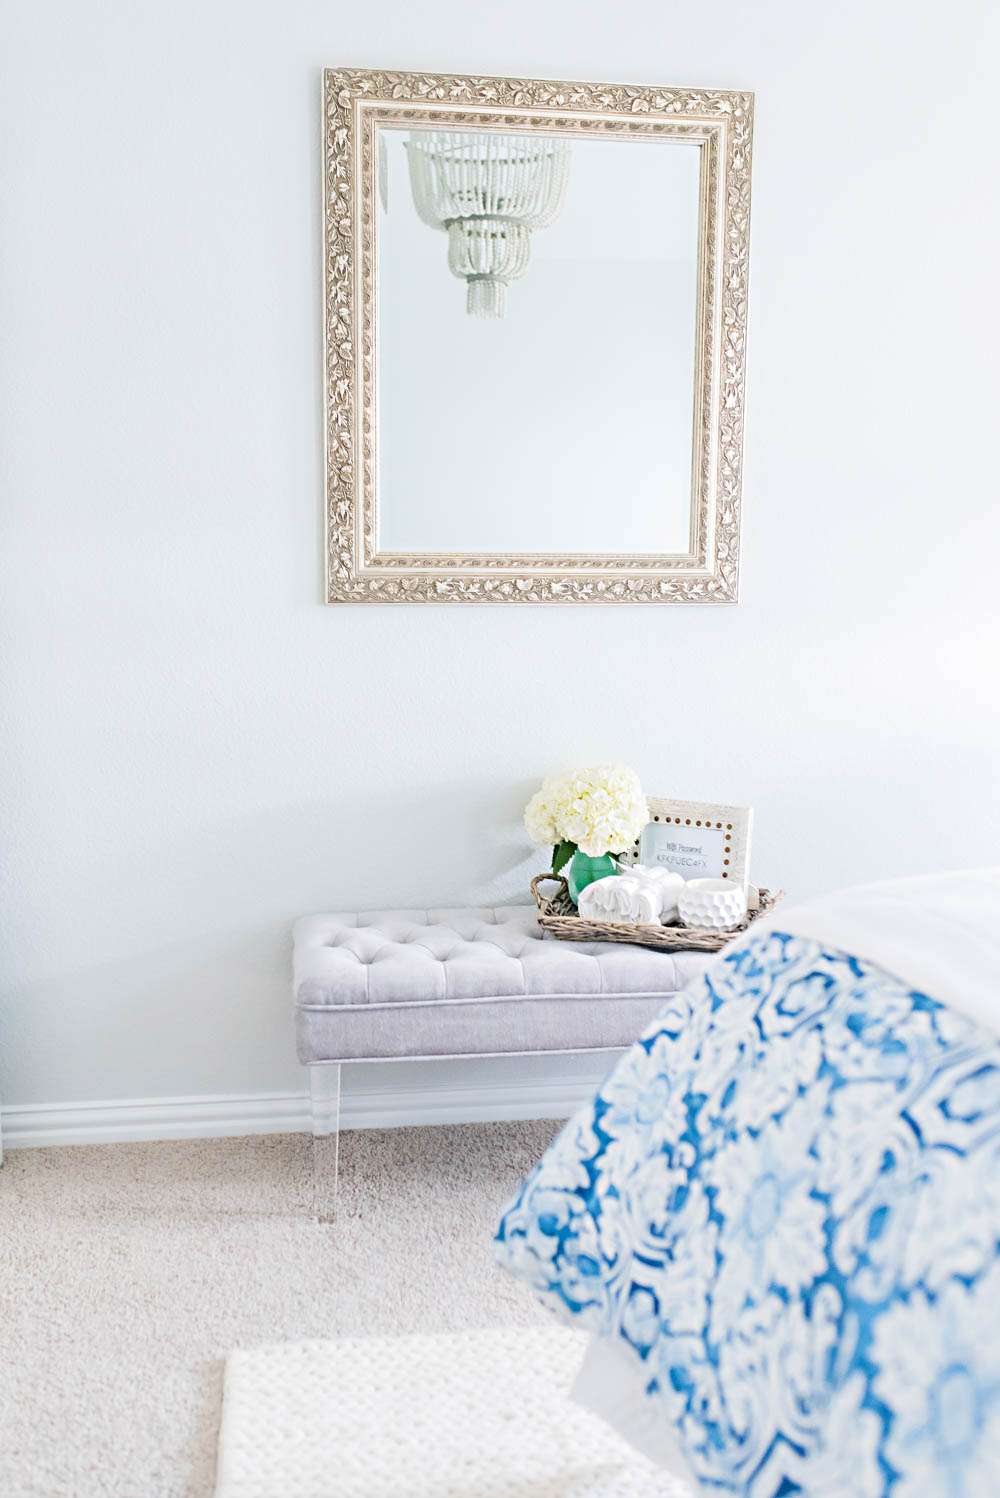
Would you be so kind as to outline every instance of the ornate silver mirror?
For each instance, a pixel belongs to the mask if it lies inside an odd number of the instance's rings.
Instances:
[[[752,94],[331,70],[325,74],[325,212],[328,589],[329,602],[733,602],[737,596]]]

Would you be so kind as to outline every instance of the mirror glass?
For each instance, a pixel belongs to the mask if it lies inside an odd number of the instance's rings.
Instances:
[[[376,138],[379,181],[377,293],[378,552],[468,556],[685,554],[690,546],[702,145],[693,141],[379,126]]]

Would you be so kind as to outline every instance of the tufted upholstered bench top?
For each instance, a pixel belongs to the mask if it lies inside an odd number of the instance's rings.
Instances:
[[[294,989],[299,1057],[303,1063],[618,1048],[631,1044],[671,996],[708,967],[713,955],[693,952],[668,953],[626,944],[576,943],[543,939],[533,906],[457,910],[399,911],[319,915],[299,920],[294,931]]]

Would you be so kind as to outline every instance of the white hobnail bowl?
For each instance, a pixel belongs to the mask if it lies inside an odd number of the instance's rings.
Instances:
[[[723,879],[703,878],[688,881],[678,897],[678,912],[681,925],[725,931],[732,930],[742,923],[746,915],[747,905],[745,893],[740,886]]]

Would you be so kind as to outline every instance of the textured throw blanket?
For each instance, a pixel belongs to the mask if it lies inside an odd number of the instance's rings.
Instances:
[[[884,886],[773,914],[668,1006],[551,1147],[503,1217],[497,1240],[498,1258],[562,1317],[594,1333],[643,1389],[647,1420],[658,1423],[698,1490],[760,1498],[996,1498],[1000,1484],[1000,871]]]

